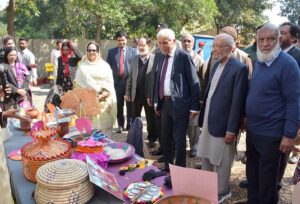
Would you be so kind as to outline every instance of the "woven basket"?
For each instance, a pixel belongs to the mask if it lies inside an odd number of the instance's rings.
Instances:
[[[59,139],[51,139],[52,136],[55,135],[56,131],[55,129],[48,129],[44,130],[31,131],[31,136],[36,140],[26,144],[22,147],[21,152],[23,160],[23,172],[25,176],[29,181],[36,182],[36,178],[35,177],[37,169],[44,164],[53,161],[66,158],[70,158],[71,154],[71,144],[63,140]]]
[[[67,159],[56,161],[48,163],[39,168],[36,175],[37,183],[35,191],[35,199],[38,204],[58,203],[63,204],[75,203],[78,204],[86,203],[93,197],[94,193],[94,189],[93,184],[89,181],[87,168],[85,163],[79,160]]]

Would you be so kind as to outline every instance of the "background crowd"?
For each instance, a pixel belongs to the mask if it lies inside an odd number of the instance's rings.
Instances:
[[[107,59],[101,59],[100,46],[95,42],[89,42],[86,47],[86,55],[83,56],[72,41],[57,41],[56,47],[51,54],[51,61],[55,66],[55,85],[52,89],[62,89],[61,95],[75,87],[94,89],[97,93],[97,100],[102,104],[101,115],[94,119],[93,127],[101,129],[107,136],[112,136],[113,127],[117,118],[117,133],[128,130],[135,118],[140,117],[143,107],[146,115],[148,148],[159,145],[158,150],[150,154],[162,156],[157,161],[164,163],[163,171],[169,171],[169,164],[186,167],[187,137],[188,135],[190,150],[188,156],[201,158],[201,169],[216,172],[218,176],[218,199],[220,203],[231,197],[229,182],[233,160],[241,133],[246,131],[246,172],[247,180],[242,183],[248,187],[248,203],[274,204],[278,202],[278,193],[282,185],[281,181],[288,162],[295,163],[299,161],[297,145],[300,145],[298,132],[300,109],[300,75],[299,71],[300,59],[300,28],[293,24],[284,23],[278,27],[268,23],[257,28],[254,44],[243,50],[237,47],[238,34],[234,27],[229,26],[223,27],[213,41],[212,52],[208,60],[204,61],[200,50],[194,51],[194,37],[189,33],[184,33],[177,41],[174,32],[165,24],[160,24],[156,27],[157,37],[155,44],[147,37],[141,37],[136,40],[136,49],[127,45],[127,34],[121,30],[115,34],[116,46],[108,51]],[[14,109],[18,107],[28,108],[35,103],[29,87],[37,85],[37,65],[33,54],[27,47],[28,39],[20,38],[17,47],[12,36],[4,36],[3,41],[4,46],[0,51],[2,95],[1,124],[5,125],[5,117],[19,117]],[[297,171],[294,178],[294,183],[298,182]],[[126,113],[124,116],[124,105],[126,105]],[[5,163],[0,167],[5,169]]]

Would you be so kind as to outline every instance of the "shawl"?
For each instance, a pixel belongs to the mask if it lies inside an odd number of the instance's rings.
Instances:
[[[93,124],[93,126],[96,126],[101,129],[112,128],[116,118],[117,109],[116,106],[116,97],[113,78],[112,71],[108,63],[101,59],[94,62],[92,62],[86,59],[80,65],[77,70],[74,81],[75,85],[82,88],[87,88],[94,89],[97,93],[101,93],[103,89],[109,92],[109,96],[107,97],[105,101],[101,101],[101,107],[100,113],[97,117],[97,125]]]
[[[68,45],[67,43],[67,45],[69,49],[69,53],[66,55],[64,54],[62,50],[63,48],[62,46],[61,51],[62,64],[63,64],[65,69],[64,74],[67,76],[69,76],[70,72],[69,63],[69,59],[74,53],[72,48],[69,43]]]

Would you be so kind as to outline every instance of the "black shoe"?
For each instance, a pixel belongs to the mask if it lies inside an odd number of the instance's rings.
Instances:
[[[165,161],[164,157],[161,157],[156,161],[160,163],[166,162]]]
[[[127,125],[125,130],[128,131],[129,131],[129,130],[131,126],[129,125]]]
[[[115,131],[119,134],[123,133],[122,132],[122,127],[118,127],[117,131]]]
[[[162,155],[162,151],[156,150],[158,151],[153,151],[149,153],[153,156],[161,156]]]
[[[148,144],[149,148],[154,148],[156,145],[156,143],[154,142],[149,141]]]
[[[239,185],[240,188],[248,188],[248,183],[246,179],[245,181],[241,181]]]

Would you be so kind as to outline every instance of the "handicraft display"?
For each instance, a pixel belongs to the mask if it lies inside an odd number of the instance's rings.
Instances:
[[[36,182],[35,174],[38,168],[44,164],[53,161],[66,158],[70,158],[71,154],[71,144],[61,139],[51,139],[56,133],[56,129],[52,128],[48,128],[50,129],[46,129],[32,130],[30,133],[33,138],[33,141],[24,145],[21,150],[21,154],[23,159],[23,171],[26,178],[32,182]]]
[[[122,200],[123,200],[122,192],[117,181],[115,176],[111,173],[102,168],[101,166],[97,165],[97,163],[88,156],[86,156],[87,167],[89,174],[90,181],[104,190],[108,192],[118,198]]]
[[[109,155],[109,162],[111,163],[115,163],[122,162],[132,157],[135,152],[135,148],[131,145],[127,143],[121,142],[110,142],[112,143],[105,144],[104,149],[105,153]]]
[[[72,203],[81,204],[87,203],[93,196],[95,191],[93,184],[89,181],[88,172],[86,165],[84,162],[78,160],[68,159],[60,160],[48,163],[39,168],[36,175],[37,183],[34,196],[37,204],[46,204],[53,203],[68,204]]]
[[[131,203],[136,203],[140,204],[153,203],[160,199],[160,198],[164,196],[164,194],[161,188],[149,182],[134,182],[136,183],[131,183],[125,190],[123,194],[126,198],[130,200]]]

